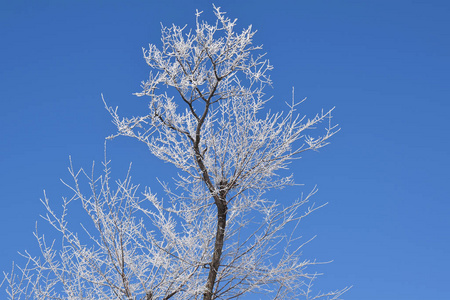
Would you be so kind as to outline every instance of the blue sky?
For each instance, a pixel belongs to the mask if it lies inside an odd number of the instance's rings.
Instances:
[[[287,1],[217,0],[216,4],[238,21],[239,28],[252,24],[258,31],[254,42],[263,45],[274,68],[272,75],[275,87],[267,92],[275,97],[269,105],[278,109],[290,96],[293,85],[298,98],[309,97],[302,110],[306,114],[336,106],[334,119],[342,129],[329,146],[317,153],[309,153],[291,167],[298,183],[305,183],[305,191],[318,184],[317,203],[331,203],[304,222],[304,237],[318,236],[304,251],[305,257],[335,261],[319,269],[325,273],[319,286],[335,289],[349,285],[354,286],[344,299],[399,300],[448,299],[448,271],[450,267],[450,199],[448,190],[450,167],[449,83],[450,79],[450,4],[446,1],[359,1],[291,0]],[[136,1],[4,1],[0,13],[0,191],[0,270],[9,270],[12,261],[18,258],[17,251],[37,251],[32,231],[43,209],[39,201],[44,189],[55,203],[63,196],[71,195],[58,179],[68,179],[67,167],[70,154],[76,167],[89,167],[93,161],[102,161],[104,137],[115,131],[101,100],[101,92],[112,106],[119,105],[124,115],[145,107],[145,100],[132,96],[149,71],[142,57],[141,47],[160,42],[160,24],[193,24],[195,9],[204,10],[206,18],[212,14],[211,1]],[[117,174],[122,174],[132,160],[134,182],[156,187],[155,175],[168,176],[165,165],[153,158],[142,144],[123,138],[109,143],[108,150]]]

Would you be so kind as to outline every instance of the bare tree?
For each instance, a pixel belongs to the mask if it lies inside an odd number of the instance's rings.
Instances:
[[[233,299],[260,293],[264,299],[338,299],[347,289],[326,293],[312,294],[311,287],[318,274],[307,271],[307,267],[318,264],[315,260],[305,260],[300,256],[302,247],[309,241],[300,241],[296,233],[300,220],[322,206],[308,204],[316,189],[296,200],[279,202],[266,198],[267,191],[294,185],[293,176],[281,176],[278,171],[284,169],[304,151],[315,150],[325,146],[338,129],[331,125],[331,111],[322,112],[311,119],[300,118],[295,112],[299,104],[293,100],[284,113],[263,112],[263,106],[269,100],[264,93],[264,87],[272,84],[268,73],[272,68],[259,46],[251,44],[255,33],[250,26],[238,34],[235,30],[236,20],[232,21],[215,6],[216,22],[212,25],[200,20],[200,11],[196,15],[196,28],[190,31],[176,26],[162,28],[162,48],[151,45],[143,51],[146,62],[153,70],[137,96],[149,96],[149,111],[146,115],[129,118],[119,117],[117,109],[106,106],[119,132],[109,137],[128,136],[145,143],[154,156],[179,168],[179,173],[173,184],[162,183],[167,196],[165,203],[147,189],[140,194],[128,175],[124,180],[111,184],[109,163],[105,157],[103,176],[98,177],[69,167],[74,183],[66,185],[73,190],[73,198],[64,199],[62,214],[55,213],[46,196],[42,201],[48,213],[44,218],[61,234],[61,244],[49,243],[36,232],[42,255],[38,257],[25,253],[29,263],[19,271],[20,277],[13,272],[5,275],[10,299]],[[69,205],[80,202],[93,223],[85,226],[83,234],[77,234],[69,224]],[[323,134],[312,137],[307,132],[323,127]],[[80,176],[88,177],[89,191],[84,189]]]

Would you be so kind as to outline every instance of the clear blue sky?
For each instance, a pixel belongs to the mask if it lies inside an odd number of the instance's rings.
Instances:
[[[216,4],[238,21],[240,28],[252,24],[258,31],[255,42],[263,44],[275,69],[272,73],[274,89],[267,91],[275,97],[271,105],[276,106],[290,98],[291,87],[295,86],[297,98],[309,98],[304,107],[305,113],[336,106],[335,119],[342,129],[329,146],[318,153],[310,153],[293,166],[297,182],[306,184],[305,191],[318,184],[317,202],[331,202],[328,206],[310,217],[304,224],[304,237],[319,236],[305,250],[305,257],[335,261],[319,269],[326,273],[320,284],[333,289],[350,285],[355,286],[344,298],[350,300],[400,300],[449,299],[450,241],[449,151],[450,145],[450,5],[448,1],[379,0],[372,1],[291,0],[287,1],[217,0]],[[101,100],[101,92],[112,106],[119,105],[124,115],[145,106],[145,100],[130,95],[139,90],[140,81],[146,79],[149,71],[142,57],[141,48],[151,42],[158,43],[160,36],[160,23],[193,24],[195,9],[204,10],[207,17],[211,15],[211,1],[151,0],[141,1],[26,1],[2,1],[0,12],[0,245],[0,270],[9,270],[11,261],[18,259],[17,251],[36,251],[33,230],[42,208],[39,202],[44,188],[55,203],[70,192],[60,183],[59,178],[67,178],[68,155],[72,155],[76,167],[90,167],[92,160],[102,161],[104,137],[115,131]],[[156,187],[155,175],[165,166],[153,159],[143,144],[122,138],[109,143],[110,158],[119,175],[132,160],[135,182]]]

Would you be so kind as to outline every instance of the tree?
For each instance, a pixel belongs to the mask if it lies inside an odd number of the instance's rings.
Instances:
[[[73,191],[73,197],[64,199],[62,213],[54,212],[47,197],[42,201],[48,213],[45,218],[61,236],[61,246],[49,242],[35,232],[42,254],[39,258],[25,253],[29,263],[15,275],[15,269],[5,277],[10,299],[231,299],[262,292],[267,299],[316,298],[338,299],[347,289],[326,293],[312,294],[311,289],[317,273],[308,273],[306,268],[319,262],[301,259],[300,252],[306,242],[298,241],[295,231],[300,220],[322,206],[310,205],[303,210],[316,190],[288,204],[265,198],[267,191],[294,185],[293,176],[281,176],[279,171],[284,169],[303,152],[322,148],[338,130],[331,122],[331,110],[322,112],[311,119],[300,118],[295,112],[299,104],[293,100],[285,113],[262,112],[267,100],[263,89],[271,83],[269,72],[272,68],[259,46],[251,44],[254,33],[251,26],[238,33],[234,31],[236,22],[227,18],[220,8],[214,7],[217,22],[212,25],[200,20],[200,11],[196,15],[196,29],[186,32],[185,27],[162,27],[162,48],[151,45],[144,52],[144,58],[153,71],[142,85],[143,90],[135,95],[149,97],[149,110],[146,115],[129,118],[120,117],[117,110],[105,104],[118,130],[110,139],[120,136],[132,137],[146,144],[153,155],[179,169],[179,173],[173,184],[162,183],[168,201],[162,201],[147,188],[140,197],[137,185],[132,184],[129,175],[114,187],[110,178],[110,165],[105,155],[104,174],[98,178],[81,170],[77,171],[71,165],[69,169],[74,182],[66,185]],[[70,204],[79,202],[93,223],[84,227],[86,239],[72,230],[68,220]],[[323,134],[313,137],[306,133],[322,124]],[[89,191],[84,191],[81,176],[88,177]]]

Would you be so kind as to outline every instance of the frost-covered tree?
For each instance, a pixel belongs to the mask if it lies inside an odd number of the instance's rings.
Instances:
[[[271,83],[269,72],[272,68],[259,46],[251,44],[255,33],[250,26],[239,33],[235,31],[236,20],[229,20],[219,8],[213,7],[217,21],[213,25],[200,20],[200,12],[196,13],[196,28],[190,31],[183,27],[162,27],[162,46],[151,45],[143,51],[145,60],[152,70],[138,95],[149,99],[148,111],[143,115],[130,118],[119,117],[118,110],[105,105],[119,131],[110,137],[127,136],[143,142],[154,156],[179,168],[178,177],[170,184],[162,183],[166,197],[157,197],[148,188],[140,193],[129,177],[112,184],[109,162],[105,159],[103,176],[98,177],[69,167],[74,183],[66,185],[73,190],[73,198],[63,199],[63,213],[54,212],[46,196],[42,201],[48,213],[45,218],[61,236],[61,242],[47,242],[42,235],[35,232],[42,254],[37,257],[25,253],[29,263],[5,276],[9,299],[225,299],[246,298],[255,293],[261,299],[338,299],[347,289],[326,293],[312,293],[311,288],[318,273],[308,271],[317,261],[303,259],[300,252],[306,241],[300,241],[296,232],[300,220],[320,207],[308,202],[316,189],[296,200],[278,202],[266,196],[268,191],[294,185],[293,176],[282,176],[280,172],[303,152],[322,148],[338,130],[331,123],[331,111],[322,112],[309,120],[297,115],[298,104],[293,99],[284,113],[273,113],[262,108],[268,100],[263,89]],[[69,206],[79,202],[92,221],[80,235],[71,228]],[[84,189],[81,177],[88,177],[89,190]],[[312,129],[323,131],[311,137]]]

